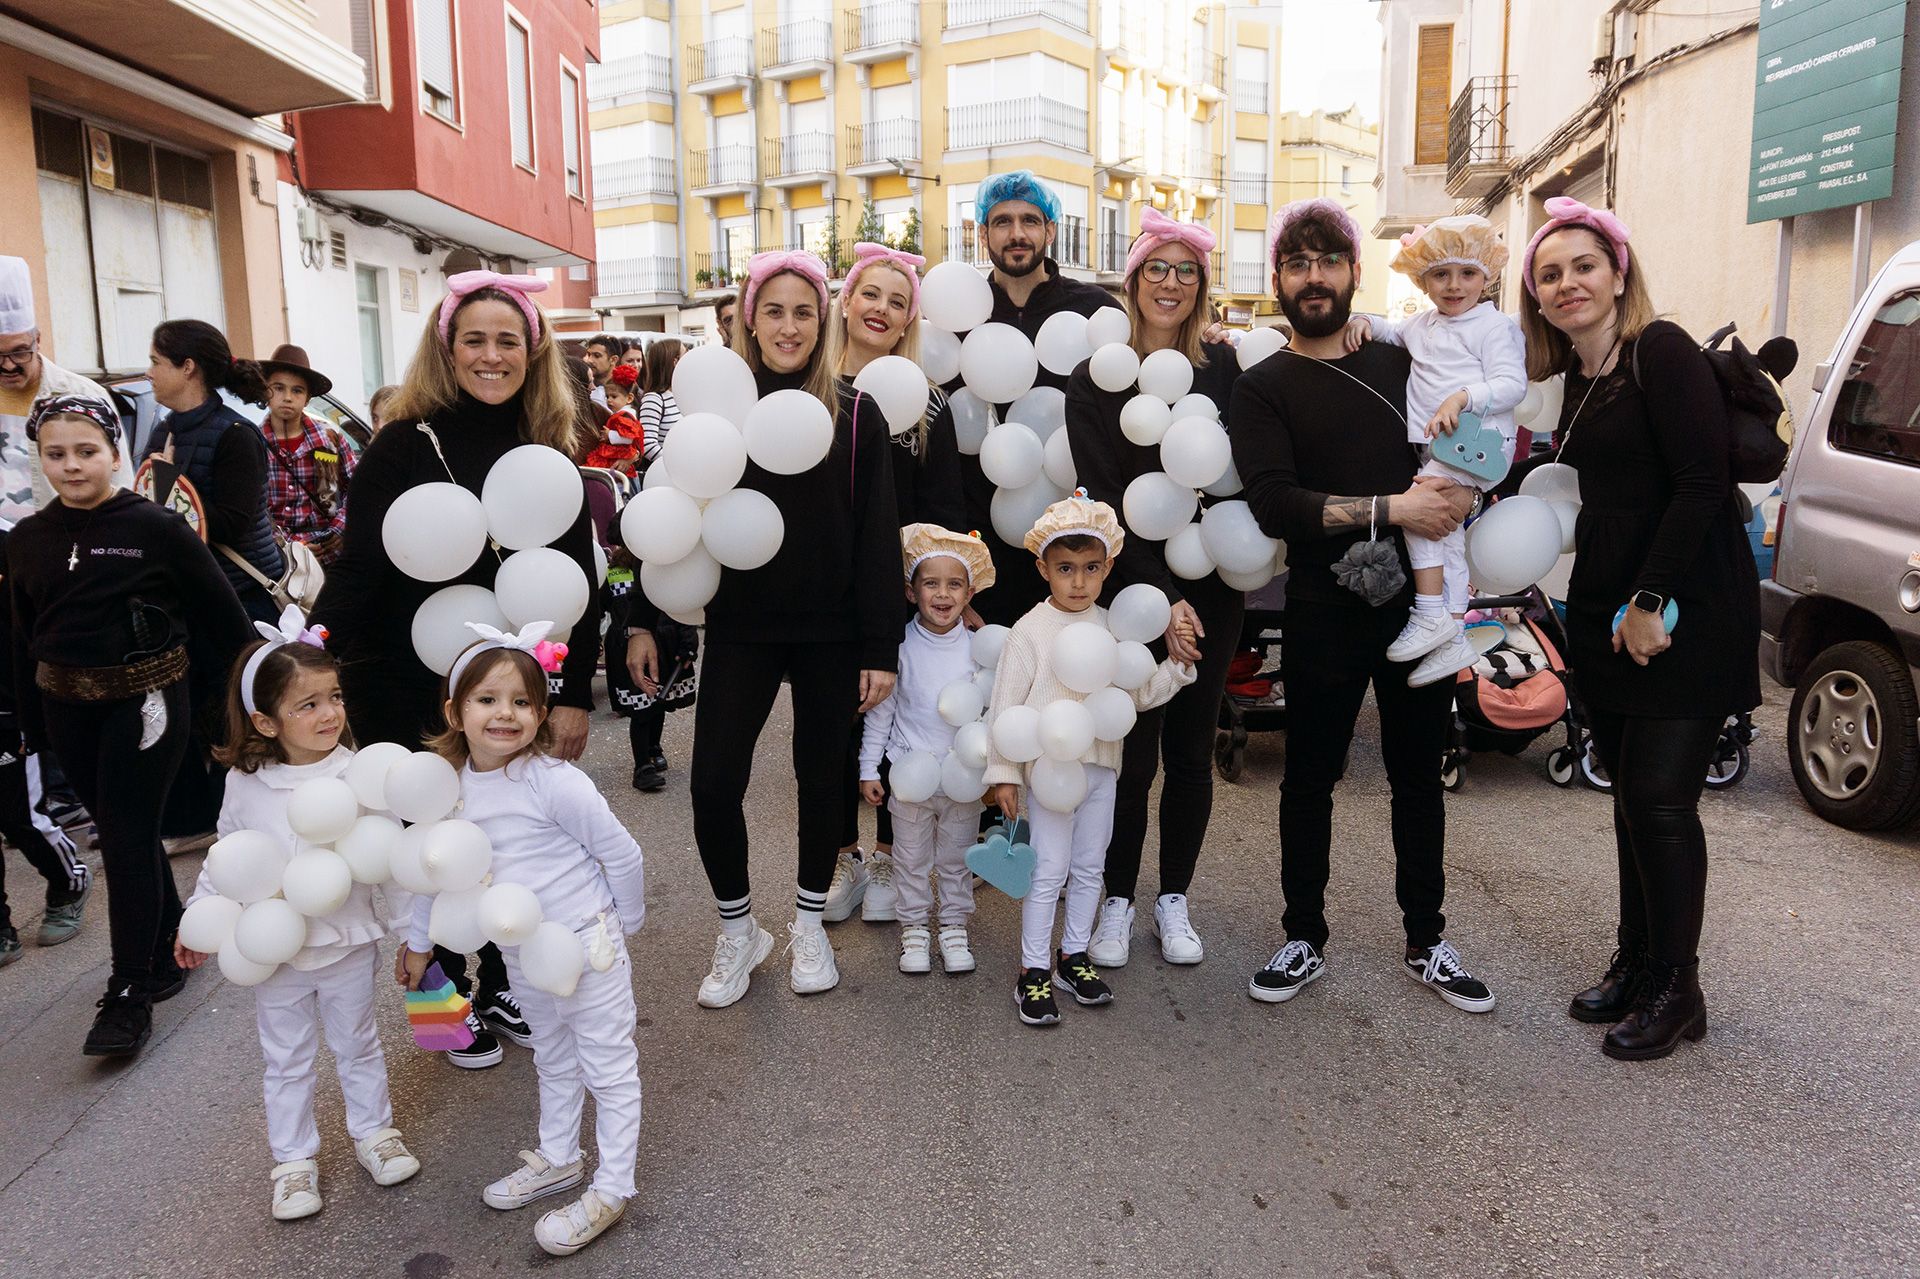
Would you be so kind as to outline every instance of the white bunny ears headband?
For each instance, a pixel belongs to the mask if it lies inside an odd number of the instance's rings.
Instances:
[[[324,626],[309,627],[303,614],[296,605],[289,604],[283,611],[277,625],[257,621],[253,624],[258,634],[268,641],[250,655],[242,671],[240,689],[242,704],[248,714],[259,713],[254,690],[255,680],[266,657],[284,647],[295,644],[304,644],[324,650],[328,632]]]
[[[551,621],[537,621],[528,624],[515,633],[502,631],[487,624],[468,622],[467,627],[480,637],[480,641],[466,648],[455,661],[448,675],[448,691],[458,687],[462,673],[473,659],[481,653],[495,649],[509,649],[524,652],[533,657],[543,670],[551,673],[558,670],[570,650],[565,643],[548,641],[546,637],[554,629]]]

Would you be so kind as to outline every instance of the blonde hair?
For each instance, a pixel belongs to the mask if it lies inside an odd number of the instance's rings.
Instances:
[[[444,702],[452,708],[445,730],[425,740],[425,748],[446,758],[456,769],[463,768],[470,759],[470,745],[460,725],[461,708],[477,687],[502,663],[511,664],[519,675],[525,692],[541,720],[532,741],[514,756],[515,760],[531,755],[548,755],[553,744],[546,673],[530,653],[509,648],[491,648],[474,655],[462,668],[458,684],[445,689]]]
[[[1202,336],[1210,321],[1208,263],[1196,256],[1199,274],[1195,287],[1195,300],[1191,311],[1176,333],[1171,349],[1179,350],[1197,368],[1207,367],[1209,362]],[[1126,278],[1124,289],[1124,308],[1130,324],[1129,344],[1137,354],[1143,357],[1150,352],[1144,347],[1143,318],[1137,299],[1137,289],[1145,263],[1141,262]]]
[[[823,307],[818,314],[818,330],[801,388],[818,399],[832,412],[838,412],[838,392],[836,384],[836,363],[830,356],[830,330],[827,311]],[[757,377],[769,371],[751,330],[753,316],[736,316],[732,334],[731,348],[746,360],[750,369]],[[764,295],[765,286],[780,277],[790,275],[802,282],[817,301],[817,287],[812,280],[796,271],[782,269],[759,282],[756,299]]]
[[[526,378],[521,391],[521,436],[530,442],[547,445],[571,454],[575,443],[577,404],[561,350],[542,311],[538,336],[529,336]],[[458,385],[449,343],[439,337],[436,312],[427,322],[413,358],[390,406],[389,420],[425,420],[457,403]],[[482,288],[464,297],[450,319],[449,332],[457,338],[461,313],[478,301],[503,302],[520,315],[519,303],[495,288]]]
[[[844,306],[845,288],[833,301],[830,311],[831,318],[828,335],[830,339],[829,365],[837,377],[842,373],[850,343]],[[917,365],[920,361],[919,319],[917,315],[907,322],[901,335],[887,354],[907,358]],[[930,394],[928,412],[924,413],[914,429],[918,446],[923,449],[931,430],[932,398]],[[867,269],[883,267],[892,269],[904,277],[907,269],[894,261],[879,261]]]
[[[1547,321],[1535,294],[1523,284],[1520,321],[1526,340],[1527,377],[1533,382],[1544,381],[1573,367],[1574,351],[1571,338]],[[1624,274],[1624,292],[1615,300],[1616,336],[1622,345],[1637,338],[1657,317],[1639,258],[1634,258]],[[1568,226],[1556,231],[1546,239],[1571,231],[1583,232],[1592,239],[1618,274],[1621,269],[1612,245],[1602,236],[1583,226]]]

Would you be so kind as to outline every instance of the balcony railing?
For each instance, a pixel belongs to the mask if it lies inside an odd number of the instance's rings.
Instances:
[[[689,187],[695,189],[723,186],[750,186],[755,184],[755,149],[752,145],[739,144],[689,152]]]
[[[919,161],[921,146],[921,128],[918,119],[895,119],[847,126],[847,164],[851,166],[883,164],[891,160]]]
[[[1190,153],[1188,172],[1202,185],[1218,190],[1225,190],[1224,165],[1224,158],[1218,154],[1198,154]]]
[[[1094,269],[1104,274],[1119,274],[1123,272],[1131,237],[1122,232],[1104,232],[1099,234]]]
[[[843,41],[847,54],[856,55],[874,49],[895,46],[918,45],[920,36],[920,7],[916,0],[884,0],[880,3],[864,5],[847,11],[844,18]]]
[[[803,251],[814,254],[827,264],[831,279],[842,279],[853,262],[853,239],[849,238],[828,242],[816,237],[803,243],[797,241],[779,245],[768,246],[769,249],[788,252]]]
[[[1068,216],[1061,219],[1057,226],[1057,232],[1052,255],[1061,266],[1088,269],[1091,264],[1091,237],[1084,218]]]
[[[1231,289],[1234,294],[1263,296],[1268,292],[1272,270],[1265,264],[1260,262],[1235,262],[1231,268]]]
[[[1058,222],[1056,239],[1050,254],[1060,266],[1087,269],[1091,266],[1091,238],[1084,218],[1069,216]],[[986,249],[984,227],[969,223],[948,229],[946,259],[983,267],[992,265]]]
[[[831,22],[823,18],[790,22],[761,33],[761,66],[769,72],[789,64],[833,61],[834,55]]]
[[[682,291],[681,264],[677,257],[647,257],[641,258],[602,260],[596,264],[596,295],[641,294],[677,294]]]
[[[769,180],[776,180],[802,174],[829,172],[835,168],[833,136],[826,132],[811,132],[763,140],[764,170]]]
[[[1123,121],[1114,127],[1099,149],[1101,167],[1119,170],[1142,171],[1146,157],[1146,136],[1143,126]]]
[[[1147,61],[1154,42],[1144,10],[1138,4],[1118,3],[1110,1],[1101,5],[1099,44],[1111,57],[1125,65],[1141,65]]]
[[[1224,263],[1224,253],[1220,248],[1209,251],[1207,265],[1209,287],[1212,292],[1225,292]]]
[[[1225,85],[1226,58],[1224,54],[1211,52],[1203,46],[1195,45],[1190,52],[1189,74],[1194,84],[1204,92],[1210,89],[1217,94]]]
[[[642,157],[632,159],[594,162],[593,167],[593,185],[595,196],[602,199],[618,199],[657,194],[677,198],[676,165],[671,157]]]
[[[689,83],[694,84],[709,80],[751,77],[754,73],[752,39],[743,36],[718,39],[687,46],[687,72]]]
[[[1265,205],[1269,199],[1269,181],[1266,174],[1235,173],[1229,188],[1232,200],[1238,204]]]
[[[1076,30],[1089,31],[1088,5],[1086,0],[947,0],[945,24],[948,28],[1042,16],[1048,16]]]
[[[1500,181],[1512,159],[1512,148],[1507,123],[1507,109],[1516,87],[1517,76],[1472,78],[1452,104],[1448,125],[1448,162],[1446,190],[1451,197],[1474,197],[1488,194]]]
[[[696,289],[725,289],[744,281],[747,263],[756,250],[750,246],[725,250],[695,253],[693,282]]]
[[[1270,111],[1270,82],[1264,79],[1256,80],[1236,78],[1233,89],[1234,108],[1237,112],[1266,114]]]
[[[1032,97],[946,108],[946,146],[949,150],[1031,143],[1053,144],[1075,151],[1088,150],[1088,111],[1050,98]]]
[[[586,67],[589,101],[601,101],[618,97],[644,93],[672,97],[674,90],[670,58],[661,55],[642,54]]]
[[[982,267],[990,265],[985,246],[984,229],[974,223],[948,227],[945,259]]]

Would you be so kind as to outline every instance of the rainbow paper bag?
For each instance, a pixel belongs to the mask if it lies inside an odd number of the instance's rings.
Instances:
[[[437,963],[430,964],[423,976],[419,990],[407,992],[406,998],[408,1019],[417,1046],[428,1051],[448,1051],[466,1048],[474,1042],[475,1037],[468,1023],[471,1002],[456,989]]]

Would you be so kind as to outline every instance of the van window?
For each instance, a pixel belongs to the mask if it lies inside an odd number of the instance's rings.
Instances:
[[[1855,353],[1837,397],[1828,436],[1836,448],[1920,467],[1920,289],[1894,295],[1879,309]]]

